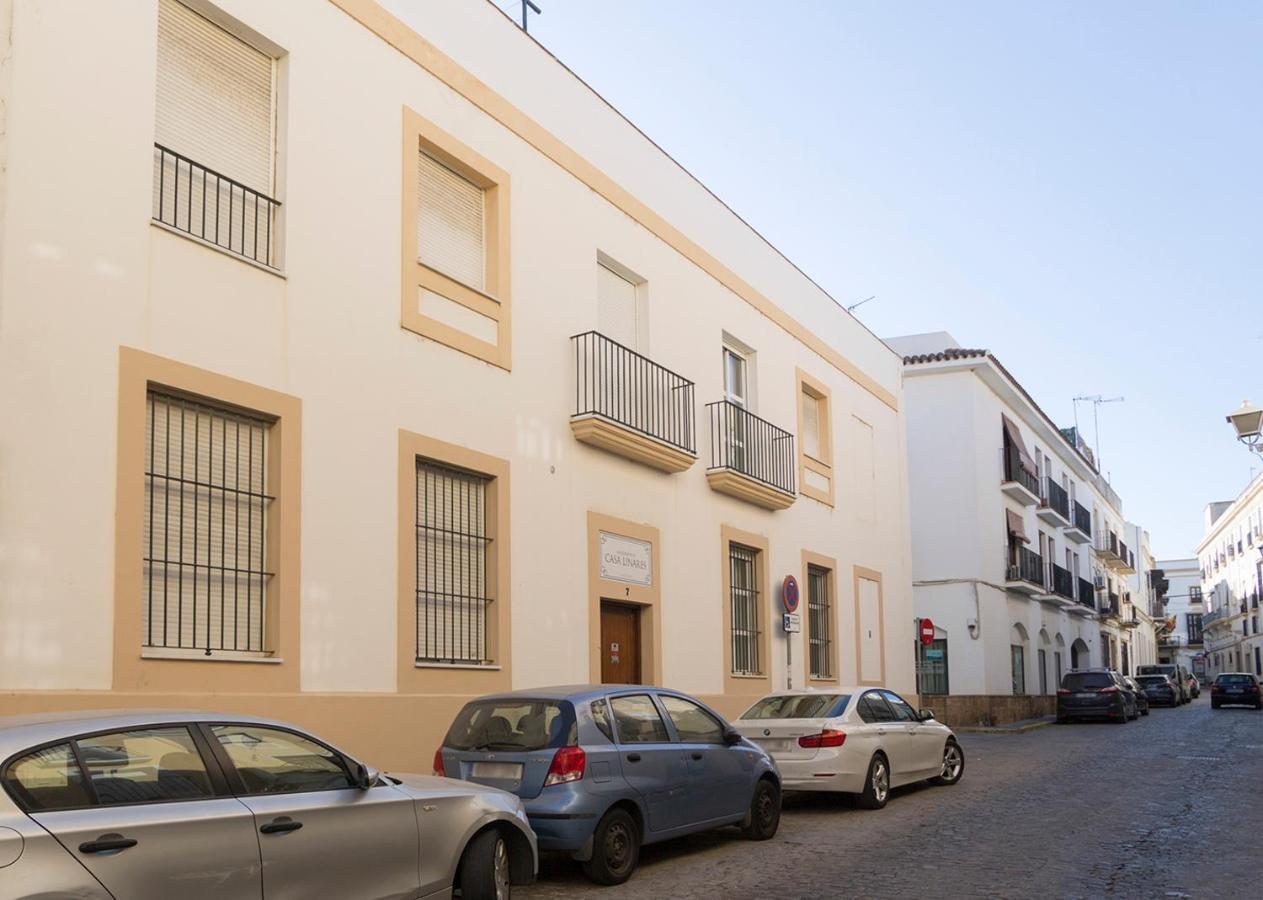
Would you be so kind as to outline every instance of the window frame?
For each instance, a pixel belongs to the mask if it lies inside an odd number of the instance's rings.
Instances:
[[[799,368],[796,368],[796,396],[798,476],[799,494],[832,507],[835,503],[835,484],[833,458],[834,446],[832,420],[832,393],[828,385]],[[802,409],[803,395],[812,397],[817,402],[818,455],[808,454],[802,437],[804,430],[804,420]],[[807,472],[827,480],[827,490],[808,484]]]
[[[840,639],[837,581],[837,564],[835,559],[805,550],[801,553],[806,626],[803,630],[802,642],[805,674],[807,682],[835,686],[839,684],[841,666],[839,657]],[[825,643],[829,673],[823,674],[812,671],[812,650],[811,627],[812,608],[811,599],[811,581],[813,570],[823,572],[828,614],[827,631],[828,637]]]
[[[724,541],[724,599],[726,663],[726,676],[735,679],[766,679],[770,676],[767,640],[769,628],[763,605],[767,603],[765,545],[761,546],[734,536]],[[754,657],[756,671],[740,672],[736,670],[736,631],[734,617],[737,601],[737,587],[733,581],[735,547],[749,555],[751,587],[740,589],[749,591],[754,595],[748,600],[754,616],[752,635],[749,628],[744,629]]]
[[[856,700],[856,712],[864,724],[875,725],[898,722],[893,709],[882,695],[879,689],[870,689],[861,692]],[[885,708],[890,714],[890,719],[875,719],[870,721],[863,715],[863,708],[866,703],[870,703],[870,697],[875,697],[880,706]]]
[[[724,735],[728,729],[727,725],[717,716],[696,700],[679,694],[659,692],[653,696],[673,737],[673,742],[726,746]],[[675,720],[666,704],[667,700],[673,700],[693,706],[716,726],[719,734],[715,740],[686,739],[681,734]]]
[[[636,747],[655,744],[678,743],[672,736],[672,727],[652,692],[643,690],[605,696],[608,702],[615,739],[614,743],[620,747]],[[615,705],[617,701],[630,699],[644,697],[658,718],[666,740],[633,741],[623,741],[618,722],[618,715]]]
[[[354,783],[355,768],[360,763],[323,741],[310,734],[283,725],[266,722],[252,722],[228,719],[224,720],[215,719],[198,722],[203,738],[221,770],[233,797],[278,797],[331,792],[337,790],[360,790]],[[281,732],[301,738],[317,745],[329,752],[339,763],[348,777],[348,786],[344,788],[326,788],[270,793],[260,793],[247,790],[240,774],[227,751],[214,733],[214,728],[224,726],[255,728]]]
[[[406,105],[403,109],[402,174],[402,213],[401,328],[503,369],[511,371],[510,182],[509,173]],[[417,251],[418,191],[418,156],[422,152],[483,190],[484,206],[484,276],[482,289],[470,286],[420,261]],[[425,290],[494,322],[497,336],[494,343],[420,312],[421,290]]]

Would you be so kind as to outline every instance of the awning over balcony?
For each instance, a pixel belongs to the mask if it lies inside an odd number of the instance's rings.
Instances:
[[[1021,515],[1011,510],[1006,510],[1007,525],[1009,534],[1018,540],[1024,543],[1029,543],[1029,539],[1026,534],[1024,528],[1024,524]]]
[[[1018,429],[1014,422],[1002,412],[1002,419],[1004,431],[1013,447],[1017,450],[1021,467],[1033,476],[1037,475],[1036,466],[1026,447]]]

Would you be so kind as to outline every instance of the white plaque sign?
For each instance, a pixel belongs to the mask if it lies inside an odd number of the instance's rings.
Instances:
[[[652,560],[652,545],[648,542],[604,532],[599,532],[600,578],[645,586],[651,586]]]

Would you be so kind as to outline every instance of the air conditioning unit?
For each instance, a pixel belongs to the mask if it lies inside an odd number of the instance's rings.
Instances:
[[[1095,588],[1099,590],[1105,589],[1107,586],[1107,581],[1105,575],[1097,574],[1094,580]]]

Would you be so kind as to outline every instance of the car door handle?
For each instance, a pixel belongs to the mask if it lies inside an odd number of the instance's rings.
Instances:
[[[703,752],[691,752],[691,759],[695,761],[701,761],[703,758]]]
[[[91,854],[125,850],[139,844],[136,839],[125,838],[118,834],[106,834],[101,836],[97,840],[81,843],[78,848],[81,853]]]
[[[625,759],[629,762],[639,762],[641,759],[641,754],[637,753],[628,753]]]
[[[877,735],[882,736],[886,735],[887,731],[884,729],[878,729],[876,732]]]
[[[260,827],[260,832],[264,834],[282,834],[291,832],[302,828],[303,824],[288,817],[283,816],[275,819],[271,822]]]

